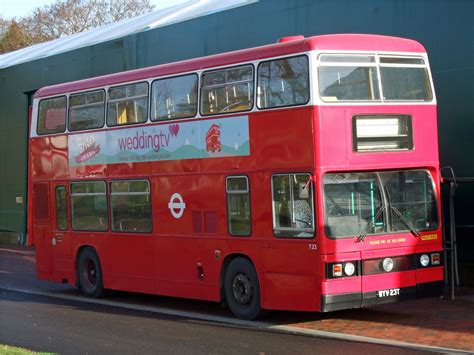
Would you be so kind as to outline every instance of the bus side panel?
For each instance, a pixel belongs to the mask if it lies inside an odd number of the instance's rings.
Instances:
[[[162,294],[211,300],[219,300],[219,275],[221,260],[215,260],[215,253],[223,244],[226,232],[225,221],[225,176],[217,174],[196,175],[161,176],[154,179],[152,184],[154,229],[156,237],[154,244],[156,261],[157,293]]]
[[[36,267],[37,277],[38,279],[47,280],[53,280],[53,260],[51,238],[51,229],[49,225],[39,225],[33,224],[33,232],[35,236]]]
[[[108,245],[101,256],[106,287],[128,291],[147,293],[156,293],[156,287],[155,262],[153,252],[153,242],[154,236],[147,234],[119,233],[115,232],[105,236],[105,245]]]
[[[310,248],[312,240],[290,240],[286,241],[270,241],[262,245],[262,264],[266,266],[263,275],[263,279],[265,294],[262,306],[268,309],[295,310],[316,311],[319,304],[319,292],[318,257],[317,251]]]

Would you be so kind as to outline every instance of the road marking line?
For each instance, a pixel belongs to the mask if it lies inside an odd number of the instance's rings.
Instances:
[[[13,288],[6,288],[0,285],[0,290],[24,293],[73,301],[95,304],[141,311],[193,319],[247,327],[267,331],[286,333],[339,340],[359,342],[399,347],[412,349],[446,353],[471,354],[472,352],[465,350],[410,343],[376,338],[317,330],[301,328],[283,325],[275,325],[270,323],[254,321],[248,321],[226,316],[217,316],[189,311],[182,311],[168,308],[145,306],[101,299],[95,299],[79,296],[59,294],[52,292],[32,290],[12,287]]]

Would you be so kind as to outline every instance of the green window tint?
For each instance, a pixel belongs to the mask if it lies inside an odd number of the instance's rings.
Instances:
[[[56,133],[60,133],[65,131],[66,127],[66,113],[67,99],[65,95],[60,97],[45,99],[41,100],[39,104],[39,113],[37,127],[37,132],[39,135]]]
[[[236,176],[234,177],[228,177],[226,181],[227,200],[228,222],[229,234],[237,236],[249,236],[251,233],[251,217],[250,198],[248,178],[244,176]]]
[[[140,83],[111,88],[108,91],[107,122],[108,126],[126,125],[146,122],[148,113],[148,83]]]
[[[101,90],[80,94],[70,96],[69,107],[69,130],[72,131],[92,129],[101,127],[104,125],[105,115],[105,92]]]
[[[201,111],[202,115],[210,115],[222,113],[245,111],[251,110],[253,106],[253,89],[254,85],[253,72],[253,66],[248,65],[237,67],[205,73],[202,76],[201,99]]]
[[[112,230],[119,232],[133,232],[144,233],[151,232],[152,228],[151,201],[149,183],[146,179],[139,181],[123,181],[111,182],[110,187],[110,197],[112,226]]]
[[[309,79],[308,58],[304,56],[274,60],[261,63],[258,68],[257,99],[257,105],[260,109],[307,104],[309,100]]]
[[[71,198],[72,220],[72,227],[74,230],[97,231],[104,231],[108,229],[107,200],[105,182],[101,181],[90,182],[71,183]]]
[[[68,219],[67,196],[67,192],[65,186],[58,186],[56,189],[56,225],[58,230],[68,230]]]
[[[319,59],[322,63],[326,62],[337,63],[375,63],[375,56],[359,55],[342,55],[340,54],[328,55],[324,54],[326,55],[321,55]]]
[[[272,177],[272,193],[273,215],[273,226],[275,235],[283,237],[299,237],[306,238],[314,236],[314,215],[312,181],[310,174],[286,174],[282,175],[276,175]]]
[[[152,85],[152,112],[151,119],[154,121],[171,119],[188,118],[197,115],[197,101],[198,77],[195,73],[190,75],[163,79],[154,81]]]

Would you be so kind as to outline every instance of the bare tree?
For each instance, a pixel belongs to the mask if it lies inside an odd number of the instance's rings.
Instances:
[[[154,5],[150,5],[150,0],[57,0],[54,4],[36,8],[30,16],[22,18],[16,21],[14,27],[9,23],[6,30],[2,36],[2,24],[6,21],[0,18],[0,43],[2,43],[6,35],[11,31],[15,32],[15,36],[10,36],[8,45],[0,48],[0,53],[11,50],[15,50],[32,44],[39,43],[91,29],[150,12],[154,9]],[[23,39],[15,43],[9,43],[15,39]],[[26,38],[20,36],[20,31]]]

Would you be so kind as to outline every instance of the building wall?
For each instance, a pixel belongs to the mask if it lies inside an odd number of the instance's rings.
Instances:
[[[27,97],[25,93],[43,86],[115,72],[271,43],[284,36],[299,34],[307,36],[332,33],[369,33],[391,35],[416,39],[425,45],[429,53],[439,105],[439,122],[441,166],[451,165],[458,176],[474,176],[473,142],[474,126],[474,43],[472,20],[474,1],[469,0],[261,0],[259,2],[165,27],[128,36],[124,38],[0,70],[0,230],[26,233],[26,225]],[[462,185],[457,196],[457,219],[460,235],[462,250],[474,250],[474,204],[474,185]],[[461,258],[474,260],[474,252],[461,252]],[[23,197],[23,204],[16,203],[16,197]]]

